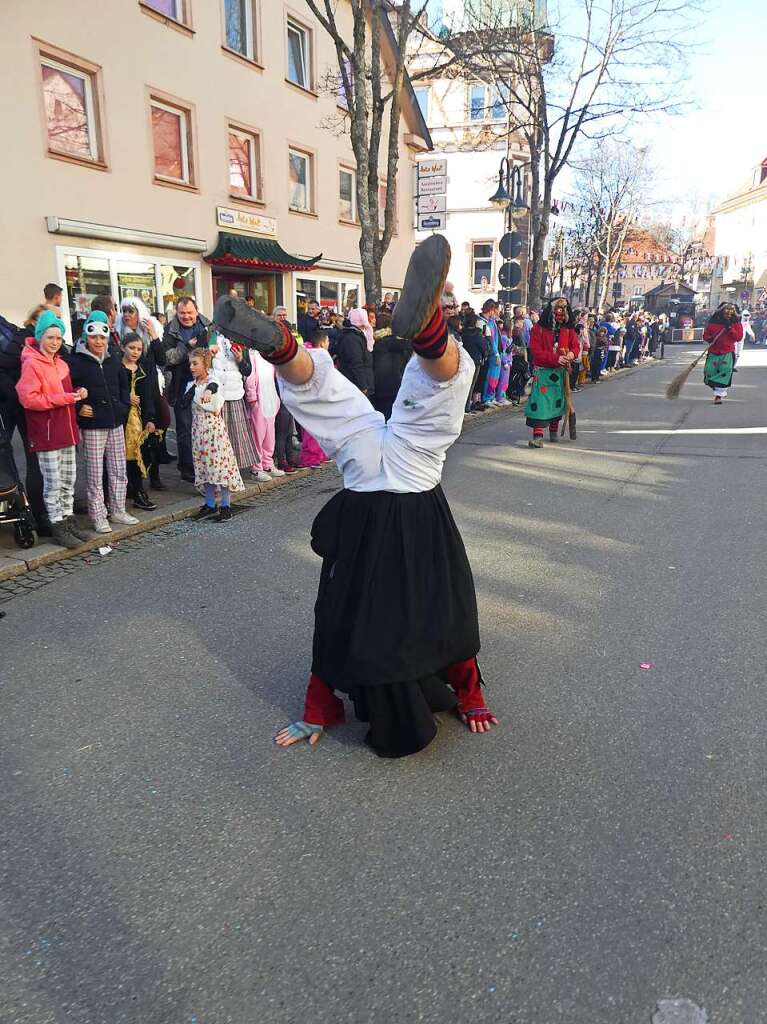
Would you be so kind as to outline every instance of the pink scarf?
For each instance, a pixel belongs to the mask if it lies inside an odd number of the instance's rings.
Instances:
[[[359,328],[365,335],[367,342],[367,348],[370,353],[374,350],[375,340],[372,327],[369,322],[367,310],[359,308],[355,308],[349,311],[348,319],[353,326]]]

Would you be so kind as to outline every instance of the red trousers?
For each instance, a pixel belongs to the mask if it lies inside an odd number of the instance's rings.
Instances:
[[[327,726],[342,724],[345,720],[344,706],[342,701],[320,677],[312,673],[307,687],[303,720],[309,724]],[[485,708],[485,702],[481,692],[480,675],[476,657],[449,665],[447,672],[448,682],[457,695],[459,710],[464,712]]]

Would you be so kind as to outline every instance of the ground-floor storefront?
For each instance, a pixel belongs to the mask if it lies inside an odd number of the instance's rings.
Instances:
[[[231,292],[253,301],[256,307],[269,315],[276,306],[285,306],[292,323],[315,300],[321,307],[344,315],[364,302],[362,270],[352,264],[339,264],[320,257],[302,258],[286,253],[276,240],[222,232],[213,246],[202,239],[191,239],[113,228],[111,236],[105,226],[93,224],[91,238],[87,225],[81,225],[77,235],[68,236],[60,227],[51,241],[57,280],[66,294],[61,310],[75,334],[91,309],[94,298],[110,293],[119,304],[124,298],[139,297],[152,312],[170,318],[181,295],[194,297],[202,314],[210,317],[217,297]]]

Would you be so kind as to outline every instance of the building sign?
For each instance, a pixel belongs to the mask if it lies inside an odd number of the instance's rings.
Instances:
[[[423,214],[446,213],[446,195],[436,195],[434,196],[420,196],[418,199],[418,213]]]
[[[259,214],[222,207],[216,207],[216,214],[217,225],[221,227],[232,227],[256,234],[277,236],[277,223],[276,219]]]
[[[447,158],[438,159],[419,161],[417,165],[418,173],[418,178],[424,178],[436,176],[445,176],[447,172]]]
[[[419,215],[418,220],[418,231],[444,231],[446,228],[446,213],[433,214]]]
[[[418,179],[418,196],[445,194],[447,180],[445,176],[434,176]]]

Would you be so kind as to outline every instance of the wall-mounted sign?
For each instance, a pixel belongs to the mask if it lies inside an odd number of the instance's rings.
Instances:
[[[437,195],[435,196],[420,196],[418,199],[418,214],[446,213],[446,197],[443,195]]]
[[[273,236],[277,236],[277,219],[259,214],[222,207],[216,207],[216,214],[217,225],[221,227],[231,227],[257,234]]]
[[[419,178],[424,178],[436,176],[445,176],[447,172],[447,158],[440,158],[429,160],[419,161],[417,165]]]
[[[431,176],[433,177],[421,178],[418,179],[418,196],[431,195],[437,195],[446,193],[447,180],[445,176]]]
[[[446,213],[432,214],[420,215],[418,218],[418,231],[444,231],[446,228]]]

